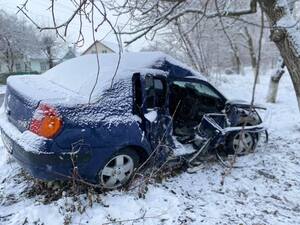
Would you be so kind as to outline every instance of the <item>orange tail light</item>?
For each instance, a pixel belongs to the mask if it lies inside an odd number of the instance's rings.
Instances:
[[[62,126],[62,120],[59,116],[55,108],[45,104],[41,104],[38,108],[34,114],[33,118],[31,121],[29,129],[32,132],[40,136],[42,136],[50,139],[54,137],[54,136],[58,134]]]

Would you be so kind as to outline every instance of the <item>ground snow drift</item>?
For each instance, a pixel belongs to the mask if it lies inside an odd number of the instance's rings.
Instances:
[[[151,185],[143,198],[139,198],[136,190],[132,190],[126,193],[115,191],[98,196],[101,200],[90,207],[83,196],[77,196],[80,201],[75,202],[76,208],[80,202],[87,207],[84,213],[72,212],[74,201],[68,197],[63,197],[48,204],[41,203],[43,196],[29,197],[23,193],[32,184],[25,179],[18,165],[7,157],[2,144],[0,150],[0,225],[41,224],[49,225],[72,224],[143,224],[147,225],[160,224],[205,224],[209,225],[216,224],[273,224],[300,224],[300,114],[298,110],[293,88],[288,75],[284,75],[280,85],[278,104],[267,104],[271,113],[269,119],[270,140],[268,145],[262,144],[254,154],[238,158],[237,164],[243,168],[234,169],[226,176],[224,185],[220,185],[225,169],[216,163],[206,163],[201,166],[198,171],[192,174],[185,173],[162,182],[162,184]],[[218,78],[218,85],[225,95],[234,99],[242,99],[250,101],[253,78],[250,74],[246,76],[222,76]],[[256,102],[264,104],[268,86],[269,76],[263,76],[257,89]],[[212,84],[217,80],[212,79]]]

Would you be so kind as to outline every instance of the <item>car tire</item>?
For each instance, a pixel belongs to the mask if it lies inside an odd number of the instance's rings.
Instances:
[[[135,150],[130,148],[126,148],[121,150],[110,158],[106,163],[104,167],[98,172],[98,177],[100,185],[105,189],[116,189],[122,187],[128,183],[132,177],[136,168],[138,167],[139,163],[139,157]]]
[[[258,140],[258,134],[244,131],[240,131],[238,132],[234,132],[227,137],[226,142],[226,146],[225,153],[228,155],[235,155],[233,154],[239,155],[243,155],[252,152],[256,147]]]

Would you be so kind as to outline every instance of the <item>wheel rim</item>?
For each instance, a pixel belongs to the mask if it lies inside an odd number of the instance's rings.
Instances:
[[[246,153],[253,149],[254,143],[253,138],[251,134],[247,132],[241,132],[236,135],[235,136],[233,140],[233,148],[236,154],[239,154]]]
[[[104,166],[104,167],[100,173],[100,180],[103,187],[106,188],[112,189],[117,188],[125,184],[130,178],[133,172],[134,167],[134,163],[132,158],[130,156],[126,155],[118,155],[114,157]]]

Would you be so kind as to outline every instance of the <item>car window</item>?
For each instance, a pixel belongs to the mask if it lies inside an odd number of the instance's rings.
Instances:
[[[166,88],[162,80],[158,78],[154,78],[151,76],[146,76],[145,81],[146,98],[146,102],[147,108],[163,107],[165,103],[166,99]]]
[[[210,87],[202,83],[189,82],[181,81],[175,81],[174,84],[185,88],[192,89],[198,93],[198,94],[203,95],[207,95],[216,98],[220,98],[220,97],[217,92]]]
[[[146,76],[145,79],[145,87],[146,91],[153,89],[153,77],[149,76]]]
[[[159,79],[154,79],[154,89],[159,90],[163,90],[164,89],[162,81]]]
[[[197,89],[200,93],[208,95],[216,98],[220,98],[218,94],[210,87],[204,84],[200,84],[196,85]]]

